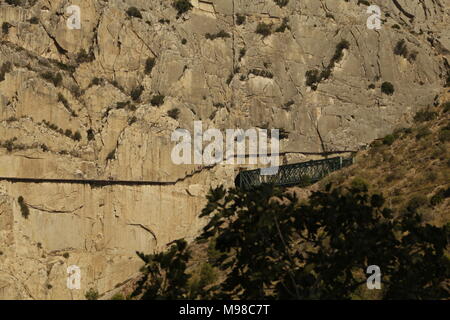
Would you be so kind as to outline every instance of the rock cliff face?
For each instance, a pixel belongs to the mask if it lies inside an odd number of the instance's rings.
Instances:
[[[0,56],[0,298],[31,299],[82,298],[89,287],[105,294],[134,276],[141,264],[134,251],[152,252],[181,237],[193,238],[203,224],[197,217],[205,201],[204,196],[210,186],[233,183],[235,167],[229,166],[210,168],[173,164],[170,157],[172,148],[171,133],[177,128],[192,129],[194,120],[202,120],[204,128],[280,128],[287,133],[280,145],[286,161],[330,151],[354,150],[410,121],[416,110],[432,104],[449,80],[450,34],[450,0],[372,0],[369,4],[378,5],[382,12],[382,29],[370,30],[367,26],[369,2],[356,0],[296,0],[284,1],[262,0],[192,0],[193,9],[179,15],[170,1],[124,0],[96,1],[90,0],[0,1],[1,44]],[[81,290],[71,290],[66,287],[67,269],[72,264],[81,268]],[[81,29],[68,28],[67,22],[71,15],[65,9],[71,5],[80,6]],[[110,180],[123,183],[100,185],[78,183],[72,180]],[[381,86],[386,81],[394,86],[393,94],[382,93]],[[133,185],[131,181],[146,181],[141,185]],[[55,179],[71,181],[43,181],[39,179]],[[24,218],[23,206],[30,214]],[[7,178],[28,178],[24,181]]]

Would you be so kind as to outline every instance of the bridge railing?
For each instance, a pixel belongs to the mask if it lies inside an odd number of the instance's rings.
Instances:
[[[249,170],[240,172],[236,180],[236,186],[242,189],[250,189],[265,184],[272,184],[276,186],[292,186],[296,185],[305,186],[317,182],[330,173],[336,171],[353,164],[353,157],[348,158],[336,157],[335,158],[316,160],[305,162],[280,166],[275,174],[269,175],[260,174],[262,169]]]

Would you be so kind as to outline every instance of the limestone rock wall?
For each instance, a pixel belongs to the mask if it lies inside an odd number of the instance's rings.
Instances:
[[[284,161],[292,161],[308,154],[329,151],[355,150],[409,122],[417,109],[433,104],[449,72],[450,38],[450,0],[369,0],[381,8],[383,25],[381,30],[369,30],[365,24],[369,16],[364,0],[291,0],[282,8],[272,0],[192,0],[193,9],[179,16],[172,6],[172,1],[120,0],[101,1],[87,0],[22,0],[20,6],[9,5],[2,0],[0,4],[1,43],[0,54],[0,177],[145,181],[153,183],[140,186],[117,185],[94,188],[89,185],[66,183],[16,183],[0,180],[0,298],[42,299],[61,298],[82,298],[90,286],[104,293],[134,276],[141,265],[134,251],[152,252],[181,237],[194,238],[203,224],[197,217],[205,201],[204,196],[211,185],[233,184],[234,168],[225,165],[209,169],[191,165],[174,165],[169,157],[173,146],[169,136],[177,128],[192,129],[194,120],[202,120],[205,128],[280,128],[289,134],[281,143],[281,151],[289,153]],[[306,84],[306,73],[311,70],[325,70],[343,39],[350,45],[325,79],[314,89]],[[82,273],[82,290],[67,290],[67,267],[73,264],[80,266]],[[67,28],[68,5],[78,5],[81,10],[81,30]],[[21,195],[31,212],[27,220],[23,217],[17,200]],[[380,87],[386,80],[396,87],[393,95],[382,94]],[[409,55],[394,55],[394,47],[403,39]],[[259,23],[268,24],[273,32],[265,37],[256,32]],[[157,95],[164,96],[164,104],[155,107],[149,102]],[[130,17],[126,11],[133,6],[139,9],[141,17]],[[179,109],[179,117],[169,117],[168,110]]]

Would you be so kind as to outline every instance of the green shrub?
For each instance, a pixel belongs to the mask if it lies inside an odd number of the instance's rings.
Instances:
[[[58,93],[58,102],[61,102],[69,113],[73,116],[76,117],[78,116],[72,109],[70,106],[70,105],[66,98],[60,93]]]
[[[415,116],[414,117],[414,121],[417,122],[425,122],[433,120],[437,117],[437,113],[435,112],[430,111],[426,110],[422,110],[422,111],[417,112]]]
[[[95,85],[98,86],[102,85],[104,81],[102,78],[94,77],[91,82],[90,85],[91,86]]]
[[[87,137],[88,141],[91,141],[95,139],[95,135],[93,129],[88,129],[87,132]]]
[[[59,61],[53,59],[49,59],[51,63],[52,63],[57,67],[62,70],[66,71],[70,73],[74,73],[76,69],[76,65],[63,63]],[[44,65],[46,65],[47,67],[47,65],[44,61]],[[93,57],[93,53],[91,56]]]
[[[116,155],[116,149],[113,149],[107,156],[106,160],[114,160]]]
[[[73,140],[78,141],[80,141],[82,137],[80,132],[78,131],[76,131],[73,136],[73,138],[72,136]]]
[[[445,189],[440,189],[431,197],[430,202],[430,204],[433,206],[440,205],[438,204],[442,203],[445,198]]]
[[[123,294],[121,293],[117,293],[113,295],[111,299],[112,300],[125,300],[125,298]]]
[[[403,39],[401,40],[399,40],[394,48],[394,54],[400,56],[404,56],[402,57],[407,58],[408,54],[408,50],[406,45],[406,41]]]
[[[4,144],[1,145],[6,148],[8,152],[12,152],[14,149],[14,143],[13,139],[9,139],[11,140],[7,140]]]
[[[216,240],[213,238],[209,240],[207,252],[208,259],[208,263],[215,264],[220,258],[221,254],[219,250],[217,250],[216,245]]]
[[[52,83],[56,88],[62,84],[62,76],[59,72],[55,74],[49,71],[41,74],[41,77],[45,80]]]
[[[141,85],[131,91],[131,97],[133,101],[138,101],[141,95],[144,90],[144,87]]]
[[[154,58],[148,57],[150,58],[147,58],[145,65],[145,74],[147,74],[147,75],[151,73],[155,65],[155,58]]]
[[[450,130],[448,129],[444,129],[439,132],[439,139],[442,143],[449,142],[450,140]]]
[[[81,49],[76,58],[77,63],[81,64],[82,63],[86,63],[94,61],[95,59],[94,53],[92,51],[88,53],[87,53],[85,49]]]
[[[170,24],[170,21],[171,20],[162,18],[157,21],[161,24]]]
[[[381,90],[384,94],[391,95],[395,92],[395,89],[393,84],[389,82],[383,82],[383,84],[381,86]]]
[[[10,72],[11,72],[12,68],[12,66],[11,62],[7,61],[8,62],[3,63],[1,67],[0,68],[0,81],[6,80],[5,79],[5,75]]]
[[[272,26],[263,22],[262,22],[260,23],[259,23],[256,29],[256,33],[261,35],[264,37],[265,37],[269,36],[272,32]]]
[[[246,49],[245,48],[241,48],[239,51],[239,61],[244,57],[246,53]]]
[[[71,256],[70,255],[68,252],[65,252],[63,255],[64,258],[67,259]]]
[[[319,71],[320,70],[314,69],[312,70],[308,70],[305,75],[306,81],[306,86],[308,86],[312,88],[313,90],[317,89],[317,85],[320,80]]]
[[[3,34],[7,34],[9,33],[9,29],[13,26],[7,22],[3,22],[2,25],[2,32]]]
[[[128,125],[131,125],[135,123],[136,121],[137,123],[137,117],[135,116],[131,116],[133,117],[129,118],[128,123]]]
[[[325,79],[329,79],[330,75],[331,77],[332,72],[332,68],[329,66],[327,67],[322,70],[318,79],[318,82],[320,82],[320,81]]]
[[[20,207],[22,216],[26,219],[28,219],[30,212],[28,207],[25,202],[24,198],[21,196],[18,197],[18,202]]]
[[[70,138],[72,138],[72,131],[70,129],[66,129],[64,133],[65,135],[66,136]]]
[[[286,18],[283,18],[282,24],[278,27],[276,28],[275,32],[277,33],[281,33],[285,32],[286,29],[290,30],[289,21],[289,19],[285,17]]]
[[[286,6],[289,2],[289,0],[274,0],[275,2],[280,8]]]
[[[151,105],[155,106],[159,106],[158,107],[164,104],[165,96],[163,95],[156,95],[152,97],[151,102],[150,100]]]
[[[450,112],[450,101],[447,102],[442,105],[443,111],[445,113]]]
[[[362,5],[370,6],[370,5],[369,1],[365,0],[358,0],[357,3],[357,5],[364,4]]]
[[[237,14],[236,17],[236,23],[237,25],[241,25],[245,23],[246,21],[246,17],[245,15]]]
[[[69,89],[74,96],[74,97],[78,98],[79,97],[83,94],[83,90],[81,90],[81,88],[77,85],[72,85]]]
[[[189,294],[192,299],[196,298],[197,296],[209,286],[215,282],[218,278],[217,272],[212,265],[206,262],[202,264],[198,277],[193,278],[189,285]]]
[[[414,212],[421,207],[425,206],[428,202],[427,198],[423,195],[418,195],[414,196],[409,200],[407,204],[406,209],[411,212]]]
[[[173,7],[177,10],[178,16],[179,16],[187,12],[193,8],[193,7],[189,0],[177,0],[173,2]]]
[[[222,30],[215,34],[206,33],[205,36],[205,38],[210,40],[214,40],[218,38],[230,38],[231,36],[231,35],[223,30]]]
[[[388,145],[389,145],[389,146],[393,144],[396,139],[394,135],[391,134],[386,136],[383,139],[383,144]]]
[[[253,75],[267,78],[271,79],[273,78],[273,74],[270,71],[266,70],[255,69],[251,69],[249,72],[249,74],[253,74]]]
[[[335,63],[340,62],[343,57],[343,50],[345,49],[349,49],[350,45],[350,44],[347,40],[343,39],[337,44],[335,52],[330,62],[330,64],[329,68],[333,68],[335,64]]]
[[[282,127],[279,131],[279,139],[282,140],[288,139],[289,135],[289,132],[287,131],[283,128]]]
[[[129,7],[126,12],[127,13],[129,17],[134,17],[142,19],[142,17],[141,13],[139,9],[135,7]]]
[[[32,24],[38,24],[39,22],[39,18],[37,17],[33,17],[29,19],[28,22]]]
[[[435,182],[438,177],[437,173],[431,169],[426,171],[425,170],[424,177],[426,182]]]
[[[179,118],[180,110],[178,108],[174,108],[172,109],[167,112],[168,116],[176,120]]]
[[[127,107],[130,103],[130,101],[120,101],[122,102],[117,102],[116,105],[116,109],[123,109]]]
[[[20,6],[22,5],[22,1],[20,0],[6,0],[6,3],[10,5],[16,6]]]
[[[98,300],[99,296],[99,294],[97,290],[92,288],[90,288],[85,294],[85,298],[88,300]]]
[[[431,132],[427,127],[423,127],[419,129],[416,135],[416,139],[419,140],[431,134]]]
[[[415,61],[417,59],[418,53],[417,51],[412,51],[407,57],[408,61],[411,62]]]
[[[336,63],[342,60],[344,53],[343,53],[345,49],[349,49],[350,44],[347,40],[343,39],[336,45],[335,52],[328,65],[321,71],[316,69],[307,71],[305,75],[306,77],[306,85],[311,87],[314,90],[316,90],[319,83],[323,80],[329,79],[331,75]]]
[[[357,177],[353,179],[351,183],[351,187],[359,191],[366,192],[368,191],[368,186],[369,186],[367,182],[364,179]]]

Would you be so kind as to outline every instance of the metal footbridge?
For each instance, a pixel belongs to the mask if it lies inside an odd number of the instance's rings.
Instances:
[[[306,162],[285,165],[279,166],[277,170],[273,168],[258,169],[240,172],[237,176],[235,181],[236,187],[246,190],[254,188],[264,184],[271,184],[277,186],[299,186],[304,187],[320,180],[332,172],[336,171],[353,164],[353,157],[346,158],[340,157],[318,160],[313,160]]]

